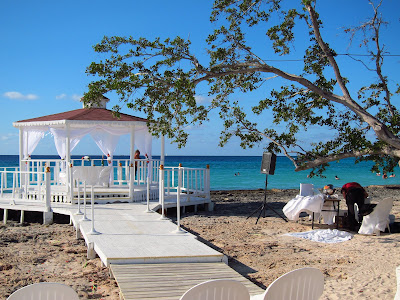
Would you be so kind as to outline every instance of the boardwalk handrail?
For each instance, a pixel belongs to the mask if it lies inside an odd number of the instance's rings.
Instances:
[[[165,167],[161,164],[159,171],[159,202],[161,205],[161,210],[162,212],[161,219],[165,219],[165,198],[171,200],[176,197],[177,221],[177,228],[175,233],[185,233],[185,231],[181,229],[180,225],[181,197],[186,197],[186,201],[190,202],[191,198],[196,197],[201,197],[205,199],[210,199],[210,174],[209,165],[204,168],[184,168],[180,163],[178,167]]]
[[[191,197],[200,196],[209,197],[210,191],[210,182],[209,165],[205,168],[171,167],[164,167],[164,174],[165,178],[164,191],[166,196],[168,197],[175,194],[178,188],[178,172],[180,168],[182,169],[182,183],[179,187],[183,194],[185,194],[189,202]]]
[[[10,205],[16,205],[15,200],[28,200],[29,196],[27,191],[33,187],[29,184],[29,180],[26,180],[27,178],[31,178],[37,176],[35,188],[36,192],[36,201],[43,201],[45,205],[46,211],[51,211],[51,174],[49,166],[46,168],[45,172],[22,171],[15,167],[14,170],[6,170],[10,168],[0,168],[0,198],[10,200]],[[30,198],[31,200],[35,200],[34,198]],[[24,178],[25,180],[21,180]]]
[[[210,198],[210,178],[209,165],[205,168],[172,167],[164,167],[160,171],[160,182],[160,203],[161,205],[165,198],[170,199],[175,198],[179,190],[180,197],[185,197],[188,202],[194,197],[199,197]],[[182,172],[181,179],[179,181],[179,172]]]

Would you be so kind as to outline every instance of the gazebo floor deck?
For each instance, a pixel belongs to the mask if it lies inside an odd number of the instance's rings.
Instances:
[[[129,186],[121,184],[122,185],[115,185],[107,187],[105,186],[96,186],[93,190],[96,197],[100,196],[104,197],[115,194],[116,195],[124,195],[129,196]],[[51,185],[51,191],[52,195],[58,195],[67,194],[67,188],[62,185]],[[34,185],[30,185],[27,193],[30,195],[35,195],[39,194],[38,186]],[[134,192],[138,192],[141,193],[146,192],[146,185],[134,185]],[[154,193],[156,190],[158,194],[158,186],[154,185],[150,185],[150,191]],[[88,198],[90,198],[91,188],[88,186],[86,189],[86,194]],[[81,198],[83,198],[84,193],[83,189],[83,185],[81,185],[79,193]],[[78,195],[78,188],[74,186],[73,192],[76,199]],[[41,193],[44,194],[44,187],[41,188]]]
[[[94,197],[94,201],[97,203],[106,204],[116,202],[123,202],[127,203],[131,201],[129,197],[129,187],[125,185],[118,186],[104,187],[95,187],[93,191]],[[210,199],[206,195],[188,194],[184,192],[181,192],[181,206],[186,206],[206,204],[212,203]],[[146,201],[147,187],[144,185],[136,185],[134,188],[134,202],[142,202]],[[60,200],[53,201],[53,203],[64,202],[63,197],[65,197],[67,193],[65,190],[65,186],[58,186],[56,185],[51,187],[52,197]],[[157,209],[161,208],[161,205],[157,205],[159,196],[159,192],[158,187],[154,185],[150,185],[150,200],[153,206],[157,206]],[[165,198],[165,208],[176,207],[177,192],[170,192]],[[33,186],[29,188],[28,193],[27,193],[31,201],[37,201],[36,198],[39,193],[37,186]],[[86,202],[90,204],[91,196],[91,188],[86,188]],[[74,204],[78,204],[78,189],[74,187]],[[79,197],[82,205],[84,197],[84,193],[82,188],[79,193]],[[11,197],[11,194],[7,194],[7,197]],[[45,194],[42,190],[41,195]]]

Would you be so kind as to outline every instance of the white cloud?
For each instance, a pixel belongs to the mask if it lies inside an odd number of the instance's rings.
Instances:
[[[196,95],[195,98],[197,104],[206,104],[211,103],[212,99],[211,97],[207,97],[199,95]]]
[[[57,95],[56,94],[56,99],[59,100],[66,99],[76,101],[81,101],[79,100],[83,97],[80,95],[76,94],[68,95],[64,93],[61,94]]]
[[[79,100],[83,97],[80,95],[74,94],[70,97],[75,101],[81,101]]]
[[[57,95],[56,98],[58,100],[63,99],[67,97],[67,95],[63,93],[64,94]]]
[[[37,95],[33,94],[29,94],[23,95],[23,94],[19,92],[11,91],[12,92],[7,92],[3,94],[3,96],[10,99],[23,100],[35,100],[39,98]]]
[[[16,137],[17,136],[19,135],[15,134],[9,133],[10,134],[0,136],[0,140],[2,141],[6,141]]]

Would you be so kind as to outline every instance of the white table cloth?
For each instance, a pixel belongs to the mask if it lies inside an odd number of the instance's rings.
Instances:
[[[315,213],[320,213],[324,200],[324,194],[318,194],[311,196],[302,196],[298,195],[293,199],[288,202],[283,208],[283,212],[289,220],[297,221],[301,212],[306,212],[310,214]]]
[[[110,180],[111,170],[112,172],[112,166],[76,166],[78,167],[73,167],[73,177],[74,179],[78,179],[83,182],[86,182],[87,185],[93,185],[91,186],[97,185],[104,186],[108,184]]]

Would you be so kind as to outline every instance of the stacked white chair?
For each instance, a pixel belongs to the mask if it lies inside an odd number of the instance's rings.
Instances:
[[[66,285],[59,283],[46,282],[42,282],[29,285],[19,289],[10,295],[7,300],[65,300],[79,300],[78,294],[70,287]]]
[[[324,277],[321,271],[315,268],[302,268],[300,269],[294,270],[283,275],[271,283],[263,294],[252,296],[250,300],[265,300],[269,299],[278,300],[315,300],[319,299],[323,292],[324,288]]]
[[[375,233],[376,235],[380,235],[381,230],[383,233],[389,224],[389,216],[391,209],[393,205],[393,198],[385,198],[379,202],[372,212],[368,215],[363,217],[362,223],[360,228],[358,232],[360,234],[366,234],[370,235]]]
[[[204,282],[194,286],[185,292],[179,300],[249,300],[250,296],[248,290],[243,284],[238,281],[226,279],[217,279]]]
[[[397,289],[394,300],[400,300],[400,267],[399,265],[396,269],[397,281]]]

